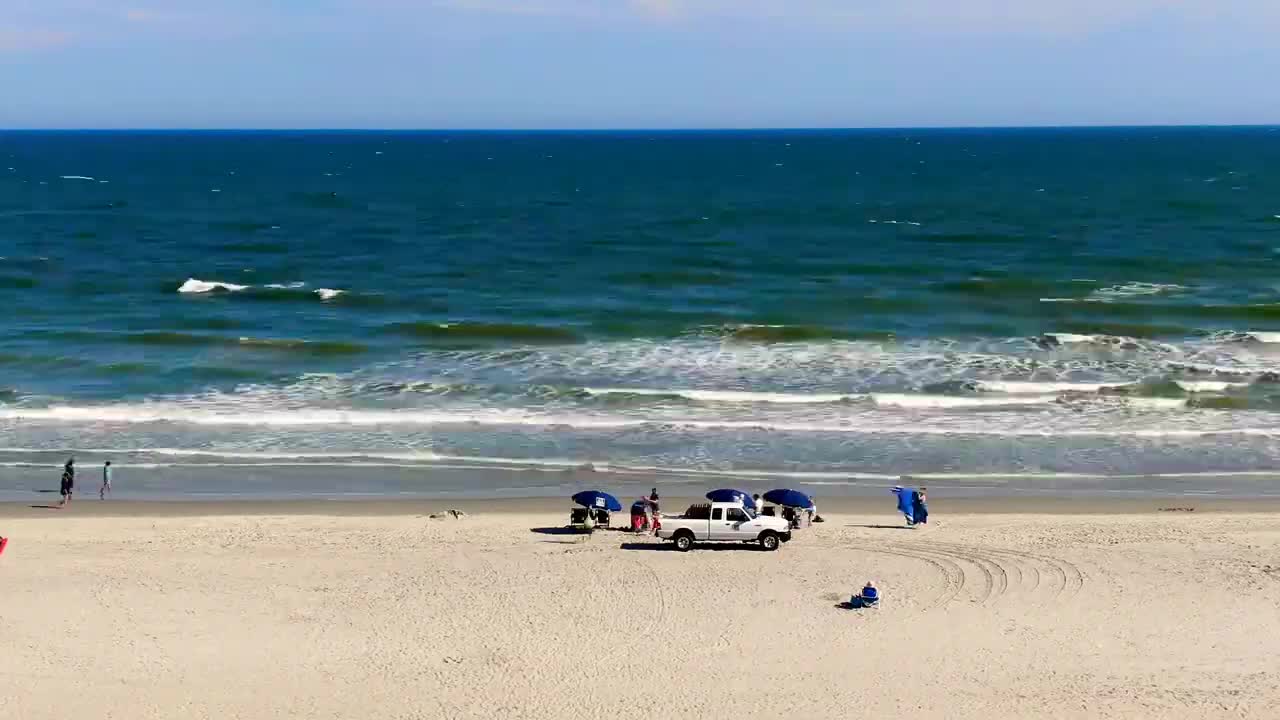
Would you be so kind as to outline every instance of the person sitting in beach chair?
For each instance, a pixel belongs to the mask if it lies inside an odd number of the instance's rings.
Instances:
[[[596,526],[601,527],[607,527],[610,525],[611,515],[607,509],[600,507],[593,508],[590,508],[590,514]]]
[[[853,598],[851,605],[856,608],[869,608],[877,606],[880,599],[880,595],[873,581],[869,580],[859,594]]]
[[[571,509],[570,522],[571,526],[590,531],[598,527],[609,527],[610,515],[608,511],[600,508],[587,508],[583,507]]]

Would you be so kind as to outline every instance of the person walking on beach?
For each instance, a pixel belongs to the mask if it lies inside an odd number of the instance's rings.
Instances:
[[[764,506],[764,502],[759,494],[754,494],[753,499],[755,506],[755,514],[757,517],[763,515]]]
[[[651,518],[650,523],[650,528],[653,534],[657,534],[661,527],[660,516],[659,494],[655,487],[650,492],[649,501]]]
[[[63,507],[70,504],[74,490],[74,481],[75,477],[74,458],[69,458],[65,464],[61,479],[60,489],[61,500],[58,507]]]
[[[111,492],[112,488],[112,472],[111,461],[106,461],[103,468],[103,481],[100,490],[100,499],[105,501],[105,496]]]
[[[918,492],[913,493],[913,517],[916,524],[927,524],[928,520],[927,495],[927,488],[921,487]]]

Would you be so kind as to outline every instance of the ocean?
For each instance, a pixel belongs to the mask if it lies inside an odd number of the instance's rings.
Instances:
[[[122,497],[556,494],[592,482],[799,487],[821,495],[880,491],[901,476],[971,491],[1274,494],[1280,462],[1280,128],[1116,128],[1090,129],[547,133],[436,132],[0,132],[0,474],[0,498],[23,499],[54,484],[67,455],[87,468],[112,459]]]

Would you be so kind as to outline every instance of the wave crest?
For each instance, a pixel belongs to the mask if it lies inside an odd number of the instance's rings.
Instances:
[[[189,278],[177,288],[177,292],[187,294],[200,294],[214,292],[240,292],[248,289],[251,286],[215,281],[206,281],[194,278]]]
[[[574,332],[565,328],[522,324],[462,322],[450,323],[412,322],[408,323],[395,323],[384,327],[387,331],[440,342],[487,343],[497,343],[509,341],[531,344],[564,344],[580,342],[581,338]]]

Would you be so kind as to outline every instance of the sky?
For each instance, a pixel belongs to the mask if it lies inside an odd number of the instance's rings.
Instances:
[[[1015,125],[1280,124],[1280,0],[202,0],[0,0],[0,128],[405,128],[546,129],[980,126]]]

